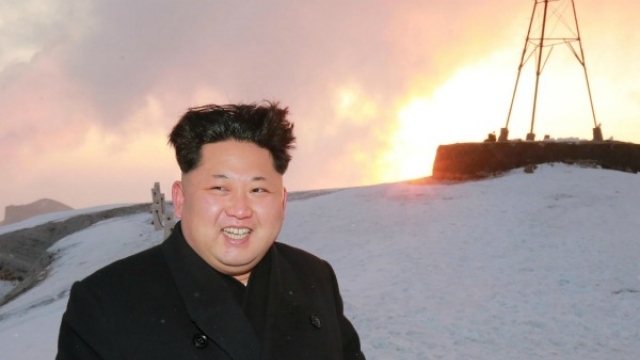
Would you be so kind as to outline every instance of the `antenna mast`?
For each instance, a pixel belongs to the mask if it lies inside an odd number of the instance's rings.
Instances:
[[[554,46],[563,44],[567,45],[583,68],[594,122],[593,135],[593,141],[603,141],[602,131],[596,120],[595,112],[586,67],[584,53],[580,37],[574,0],[534,0],[534,5],[527,35],[518,70],[517,76],[510,106],[505,127],[501,129],[498,141],[507,141],[509,123],[522,69],[525,63],[534,55],[536,60],[536,77],[530,131],[526,136],[527,141],[535,140],[534,126],[536,113],[539,84],[541,74]],[[553,31],[549,30],[548,18],[554,14],[558,22],[562,21],[569,33],[565,36],[551,36]],[[558,11],[551,3],[565,3],[570,1],[573,18],[573,24],[567,24],[562,17],[562,11]],[[540,32],[537,37],[533,34],[535,18],[541,23]],[[577,42],[579,48],[577,52],[573,44]]]

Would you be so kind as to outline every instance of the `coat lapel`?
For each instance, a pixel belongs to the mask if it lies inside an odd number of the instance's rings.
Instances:
[[[232,359],[245,360],[254,360],[259,357],[260,347],[257,337],[251,325],[240,306],[233,297],[220,275],[215,271],[191,249],[184,238],[178,222],[173,233],[162,245],[163,252],[177,287],[188,313],[197,326],[208,338],[227,352]]]

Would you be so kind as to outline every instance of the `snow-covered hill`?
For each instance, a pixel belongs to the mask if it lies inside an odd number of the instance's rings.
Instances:
[[[640,352],[640,230],[637,219],[640,208],[640,176],[629,173],[552,164],[540,166],[533,175],[518,169],[498,178],[455,184],[389,184],[327,192],[290,201],[280,241],[309,250],[333,263],[339,279],[347,313],[359,331],[368,359],[637,359]],[[72,282],[108,263],[161,242],[162,232],[154,232],[149,213],[107,220],[60,240],[49,250],[56,255],[46,280],[0,309],[0,359],[51,359],[55,356],[58,327]]]

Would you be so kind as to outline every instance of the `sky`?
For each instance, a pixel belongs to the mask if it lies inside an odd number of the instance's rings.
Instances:
[[[358,331],[368,360],[463,359],[507,360],[516,359],[563,359],[568,360],[637,359],[640,348],[640,243],[637,236],[637,214],[640,207],[639,174],[546,163],[529,175],[519,168],[499,177],[455,184],[401,182],[353,188],[290,197],[285,222],[278,240],[305,249],[328,261],[335,269],[345,306],[345,313]],[[48,250],[55,255],[44,281],[0,308],[0,346],[6,359],[38,360],[54,358],[59,326],[72,283],[109,263],[162,242],[163,231],[154,231],[149,212],[106,220],[61,239]],[[55,213],[0,228],[29,227],[52,219]],[[0,292],[14,286],[0,282]],[[57,218],[68,218],[73,212],[62,212]],[[81,209],[76,214],[97,209]]]
[[[155,181],[166,193],[180,175],[166,137],[177,120],[189,107],[212,103],[250,103],[264,100],[277,101],[289,108],[298,143],[285,181],[290,191],[366,185],[430,175],[437,145],[481,140],[504,127],[535,1],[531,0],[442,1],[428,0],[368,1],[356,0],[267,0],[263,1],[199,0],[180,3],[168,0],[121,1],[7,0],[0,2],[0,180],[0,218],[6,205],[26,204],[47,197],[77,208],[100,204],[146,201]],[[640,3],[630,0],[582,0],[575,3],[597,121],[602,126],[604,139],[640,142],[640,68],[632,64],[640,63],[640,35],[636,18]],[[542,72],[534,133],[541,137],[591,139],[594,122],[587,96],[583,69],[566,46],[555,46]],[[510,139],[524,139],[530,128],[535,60],[525,63],[509,123]],[[571,23],[570,1],[555,1],[548,28],[559,30]]]

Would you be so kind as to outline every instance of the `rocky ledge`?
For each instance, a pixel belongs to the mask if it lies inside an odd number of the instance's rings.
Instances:
[[[17,281],[18,285],[4,297],[0,297],[0,305],[4,304],[30,288],[46,275],[46,270],[52,259],[47,249],[57,241],[69,235],[86,228],[102,220],[129,215],[150,210],[150,204],[137,204],[137,205],[121,207],[73,216],[65,220],[45,223],[40,225],[11,232],[0,234],[0,280],[9,281]]]

